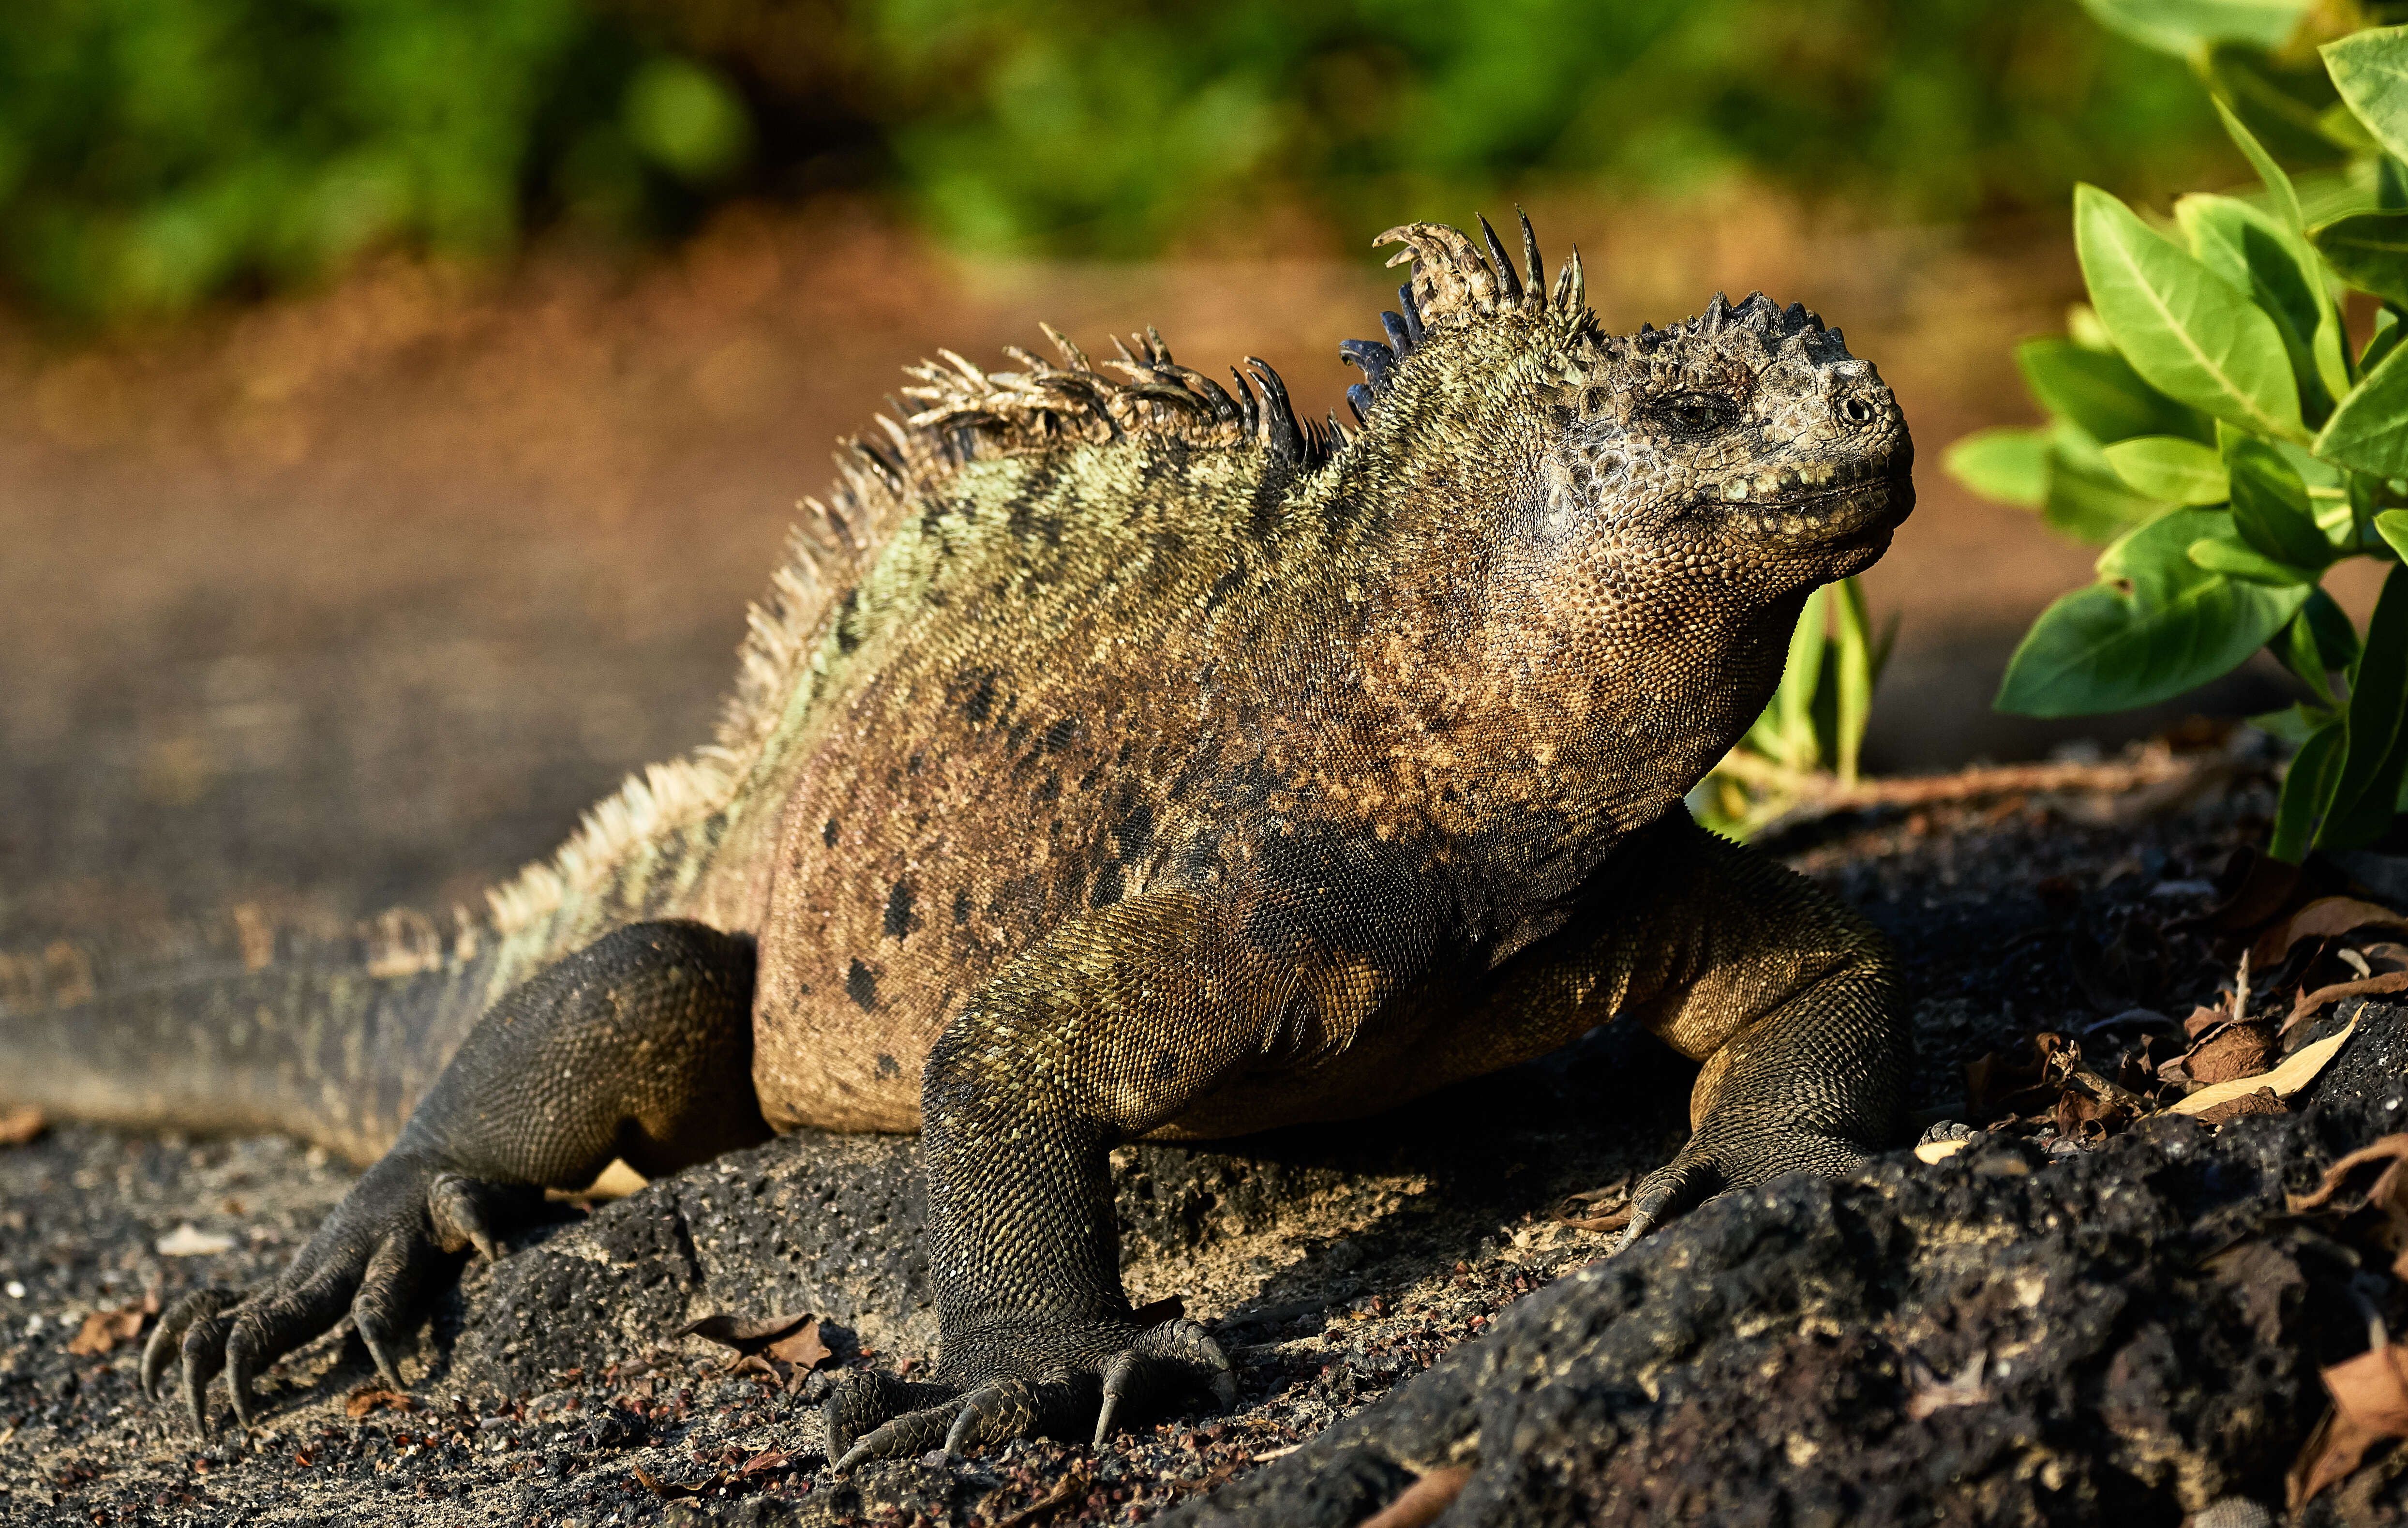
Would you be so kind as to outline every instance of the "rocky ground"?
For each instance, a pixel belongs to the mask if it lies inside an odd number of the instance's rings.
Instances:
[[[1609,1237],[1557,1219],[1567,1195],[1611,1185],[1667,1156],[1684,1130],[1684,1067],[1644,1037],[1602,1031],[1566,1054],[1436,1096],[1367,1124],[1295,1132],[1209,1151],[1148,1146],[1123,1152],[1121,1203],[1133,1298],[1181,1297],[1233,1354],[1245,1386],[1232,1415],[1172,1415],[1098,1449],[1058,1442],[828,1472],[812,1400],[826,1364],[923,1365],[934,1343],[912,1145],[889,1138],[793,1137],[592,1207],[571,1203],[437,1301],[395,1395],[381,1392],[357,1341],[337,1332],[276,1370],[262,1427],[198,1440],[170,1407],[140,1397],[134,1368],[149,1305],[200,1282],[256,1279],[292,1255],[350,1175],[280,1140],[185,1142],[58,1128],[0,1155],[0,1521],[85,1523],[896,1522],[1365,1521],[1525,1522],[2181,1522],[2253,1523],[2285,1511],[2285,1476],[2326,1407],[2318,1374],[2408,1318],[2370,1214],[2286,1212],[2337,1154],[2397,1127],[2408,1097],[2408,1012],[2369,1004],[2340,1056],[2290,1112],[2207,1126],[2179,1117],[2108,1121],[2086,1143],[2031,1118],[1932,1164],[1902,1150],[1842,1183],[1787,1180],[1713,1204],[1620,1258],[1598,1262]],[[1965,1119],[1967,1063],[2026,1055],[2037,1032],[2073,1035],[2108,1077],[2229,976],[2199,920],[2234,848],[2262,835],[2272,793],[2247,760],[2200,774],[2201,799],[2015,797],[1826,820],[1774,846],[1884,923],[1914,970],[1923,1121]],[[2408,1511],[2408,1457],[2380,1443],[2293,1521],[2358,1525]],[[752,1356],[680,1330],[711,1313],[818,1319]]]

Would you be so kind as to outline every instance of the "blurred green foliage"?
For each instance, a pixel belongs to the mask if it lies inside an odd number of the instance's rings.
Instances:
[[[14,0],[0,8],[0,263],[9,282],[36,303],[79,316],[106,318],[177,309],[239,282],[307,278],[380,242],[406,241],[468,254],[507,250],[534,216],[570,210],[616,226],[638,226],[689,189],[708,190],[739,164],[750,136],[748,107],[708,66],[655,47],[578,0]]]
[[[902,109],[889,121],[900,178],[931,224],[969,243],[1139,250],[1268,188],[1330,207],[1349,227],[1440,213],[1459,219],[1468,199],[1527,186],[1573,183],[1606,193],[1681,193],[1742,173],[1817,194],[1870,200],[1889,213],[1947,220],[1999,207],[2055,207],[2076,176],[2155,184],[2219,151],[2214,122],[2182,65],[2098,30],[2070,0],[1223,0],[1211,5],[1115,5],[1093,0],[876,0],[874,46]]]
[[[2178,182],[2228,154],[2184,64],[2094,27],[2071,0],[16,0],[0,8],[0,280],[50,310],[102,321],[177,309],[224,291],[307,278],[384,244],[490,254],[554,220],[636,236],[679,230],[717,196],[843,184],[894,191],[942,236],[972,247],[1131,254],[1282,200],[1362,228],[1520,191],[1682,193],[1739,175],[1920,219],[2057,205],[2076,175],[2143,193]]]

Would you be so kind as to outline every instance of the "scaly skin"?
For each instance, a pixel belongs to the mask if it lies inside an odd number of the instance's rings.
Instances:
[[[747,650],[744,690],[717,747],[607,802],[575,844],[498,896],[496,924],[449,955],[444,991],[481,990],[493,1007],[463,1044],[450,1038],[461,1003],[433,1004],[413,1055],[459,1050],[379,1163],[283,1278],[237,1306],[212,1295],[173,1311],[144,1362],[152,1380],[180,1355],[189,1404],[222,1366],[241,1413],[256,1369],[350,1312],[379,1356],[441,1247],[491,1246],[535,1188],[580,1183],[614,1153],[675,1166],[775,1126],[923,1130],[943,1349],[932,1382],[854,1375],[827,1402],[829,1455],[841,1463],[1046,1431],[1104,1434],[1131,1412],[1236,1387],[1225,1357],[1195,1322],[1140,1323],[1120,1287],[1106,1164],[1112,1144],[1357,1116],[1549,1050],[1621,1014],[1701,1062],[1689,1143],[1640,1188],[1629,1239],[1708,1196],[1794,1170],[1843,1171],[1896,1134],[1908,1044],[1880,939],[1799,878],[1693,826],[1680,798],[1761,712],[1806,593],[1872,563],[1912,505],[1908,434],[1886,387],[1811,315],[1752,298],[1669,331],[1606,338],[1582,306],[1576,260],[1546,293],[1536,256],[1421,223],[1393,232],[1415,264],[1388,344],[1353,343],[1360,435],[1300,425],[1268,366],[1234,394],[1184,369],[1149,335],[1108,379],[1075,350],[992,378],[962,360],[921,370],[923,412],[850,458],[816,555],[800,549]]]

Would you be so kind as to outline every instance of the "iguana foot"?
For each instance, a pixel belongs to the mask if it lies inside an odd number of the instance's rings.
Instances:
[[[167,1309],[141,1355],[140,1379],[145,1394],[155,1399],[165,1371],[180,1354],[183,1396],[197,1433],[209,1435],[206,1386],[222,1369],[237,1423],[250,1426],[255,1407],[251,1382],[260,1371],[350,1316],[386,1385],[404,1389],[394,1360],[394,1348],[423,1278],[441,1255],[473,1246],[490,1259],[496,1256],[496,1233],[528,1210],[541,1191],[480,1182],[423,1159],[394,1152],[369,1168],[293,1264],[268,1285],[241,1294],[214,1287],[188,1294]]]
[[[1237,1379],[1224,1352],[1197,1322],[1179,1317],[1146,1328],[1132,1322],[1017,1324],[986,1328],[948,1343],[947,1361],[937,1383],[916,1383],[876,1373],[848,1374],[823,1405],[828,1457],[840,1471],[866,1460],[921,1454],[939,1448],[950,1453],[1025,1435],[1091,1436],[1100,1448],[1118,1421],[1191,1393],[1209,1393],[1225,1411],[1237,1398]]]
[[[1713,1139],[1702,1129],[1665,1165],[1644,1178],[1630,1195],[1630,1219],[1606,1255],[1619,1254],[1654,1229],[1725,1192],[1752,1187],[1794,1171],[1808,1171],[1830,1178],[1871,1160],[1857,1144],[1834,1136],[1796,1130],[1776,1135],[1730,1134]]]

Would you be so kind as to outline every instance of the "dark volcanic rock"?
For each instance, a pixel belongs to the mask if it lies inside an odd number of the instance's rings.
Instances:
[[[1417,1476],[1454,1465],[1472,1471],[1443,1523],[1693,1522],[1789,1524],[2174,1522],[2231,1494],[2280,1507],[2286,1468],[2326,1402],[2315,1370],[2365,1347],[2350,1249],[2286,1215],[2284,1193],[2312,1187],[2324,1162],[2396,1123],[2408,1108],[2408,1010],[2370,1007],[2308,1113],[2207,1128],[2178,1117],[2157,1120],[2098,1152],[2059,1157],[1986,1135],[1937,1166],[1899,1156],[1844,1183],[1796,1178],[1713,1204],[1619,1259],[1593,1264],[1521,1302],[1484,1337],[1255,1476],[1164,1519],[1189,1528],[1238,1522],[1348,1525],[1360,1520],[1367,1460],[1395,1466],[1394,1496]],[[2400,1512],[2408,1492],[2397,1492],[2356,1506]]]

